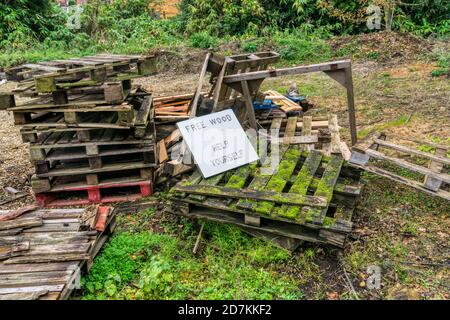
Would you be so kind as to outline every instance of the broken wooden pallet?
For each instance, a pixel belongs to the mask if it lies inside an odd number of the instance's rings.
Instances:
[[[359,184],[359,172],[355,172],[348,168],[342,169],[344,161],[340,155],[327,156],[318,151],[301,151],[298,146],[282,147],[280,161],[272,175],[264,172],[269,166],[259,167],[255,164],[248,165],[227,173],[218,175],[204,180],[198,172],[194,173],[188,181],[179,183],[172,189],[171,200],[176,206],[180,203],[188,204],[189,211],[201,207],[227,212],[231,215],[240,216],[245,224],[260,227],[271,220],[292,225],[299,225],[326,233],[333,233],[344,235],[337,240],[329,242],[339,246],[343,245],[344,236],[351,231],[351,216],[361,188]]]
[[[115,213],[111,207],[99,207],[92,210],[82,209],[60,209],[56,210],[42,209],[36,209],[28,210],[19,217],[9,220],[0,222],[0,252],[5,253],[0,258],[0,300],[33,300],[37,299],[46,300],[67,299],[76,287],[82,270],[89,270],[95,257],[106,240],[113,231],[115,226]],[[23,221],[35,220],[35,224],[26,226]],[[0,217],[10,213],[6,210],[0,210]],[[10,228],[15,225],[20,227]]]
[[[34,90],[44,93],[53,92],[62,89],[73,87],[95,85],[109,81],[131,80],[131,79],[156,73],[156,60],[154,56],[131,56],[102,54],[95,56],[89,56],[81,58],[75,58],[64,60],[47,61],[34,64],[26,64],[16,67],[6,69],[5,73],[8,80],[22,82],[20,87],[15,91],[18,93],[23,93],[30,90]]]
[[[429,194],[435,196],[450,200],[450,177],[449,173],[450,159],[448,155],[449,148],[446,146],[427,143],[423,141],[418,142],[399,137],[394,137],[398,140],[407,141],[411,147],[389,141],[384,133],[374,132],[358,142],[352,149],[350,164],[354,166],[392,180],[412,187]],[[426,145],[435,150],[435,154],[417,150],[417,145]],[[401,157],[398,155],[407,155],[407,157]]]

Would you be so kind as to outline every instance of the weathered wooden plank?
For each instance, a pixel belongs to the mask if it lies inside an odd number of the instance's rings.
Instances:
[[[368,155],[376,159],[385,160],[389,161],[399,166],[412,171],[435,178],[442,181],[450,184],[450,175],[443,173],[435,172],[425,167],[411,163],[401,159],[399,159],[385,155],[383,153],[370,149],[366,151]]]
[[[192,186],[186,186],[178,185],[173,188],[176,191],[196,194],[208,196],[243,199],[249,199],[281,203],[303,205],[307,205],[317,207],[326,207],[327,205],[326,200],[319,196],[301,196],[294,194],[283,193],[277,192],[247,189],[238,189],[214,186],[200,186],[196,185]]]
[[[4,221],[0,221],[0,230],[6,230],[20,228],[29,228],[37,226],[41,226],[43,223],[42,219],[37,217],[33,217],[35,218],[21,218],[12,220]]]
[[[50,292],[59,292],[63,289],[64,285],[65,284],[58,284],[56,285],[42,285],[21,287],[5,288],[0,288],[0,296],[1,294],[22,293],[29,292],[33,292],[41,290],[46,290]]]
[[[3,264],[0,264],[0,274],[28,273],[43,272],[58,271],[62,271],[75,270],[79,266],[79,262],[58,262],[56,263],[44,263],[22,264],[11,264],[7,265]]]
[[[141,106],[138,112],[134,123],[136,127],[137,126],[145,126],[149,120],[149,116],[152,105],[152,98],[148,96],[146,96],[143,101]]]
[[[322,158],[322,153],[315,151],[311,151],[304,163],[301,169],[297,175],[289,191],[291,193],[302,195],[306,195],[307,191],[314,179],[315,174],[320,165]],[[297,206],[293,206],[283,205],[278,212],[278,216],[289,218],[294,220],[298,220],[301,208]]]
[[[91,243],[71,243],[67,244],[59,243],[54,244],[36,244],[30,247],[27,251],[22,253],[21,256],[31,256],[51,254],[69,254],[86,253],[89,249],[91,247]]]
[[[28,263],[39,263],[50,262],[73,261],[78,261],[87,260],[90,258],[89,254],[80,253],[78,254],[59,254],[57,255],[53,254],[34,256],[23,256],[11,258],[4,261],[5,264]]]
[[[30,273],[27,275],[31,275],[35,276],[30,278],[24,277],[9,279],[0,279],[0,288],[5,288],[18,287],[29,286],[50,285],[54,285],[65,284],[68,279],[68,275],[43,275]]]
[[[299,161],[301,152],[297,146],[293,146],[285,153],[283,159],[280,163],[277,169],[277,173],[271,177],[266,185],[263,189],[267,191],[282,192],[286,184],[289,180],[294,171],[298,161]],[[276,203],[270,202],[259,202],[253,205],[250,209],[258,213],[263,214],[269,215]]]
[[[20,293],[0,294],[0,300],[36,300],[45,295],[48,293],[48,290],[39,290],[37,291]]]
[[[409,154],[416,155],[422,157],[441,163],[445,164],[450,165],[450,158],[446,157],[445,156],[445,152],[443,155],[435,154],[424,152],[414,149],[388,142],[384,140],[378,139],[374,139],[373,142],[381,146]]]
[[[302,213],[305,216],[301,218],[306,221],[310,221],[317,224],[322,224],[325,218],[326,213],[333,196],[333,191],[336,183],[339,176],[342,165],[344,160],[341,155],[332,155],[330,160],[325,170],[314,194],[314,196],[324,198],[326,203],[325,207],[323,209],[311,208],[306,207],[302,209]]]
[[[424,179],[424,184],[425,188],[427,188],[433,191],[436,191],[440,189],[442,185],[442,181],[433,177],[426,175]],[[443,169],[444,168],[444,164],[440,162],[436,162],[435,160],[431,160],[429,163],[429,169],[434,172],[440,173]],[[445,149],[439,148],[437,149],[436,150],[436,155],[443,156],[445,157],[447,152]]]
[[[310,116],[304,116],[303,118],[302,125],[301,137],[306,137],[311,136],[312,132],[312,117]],[[310,144],[308,145],[302,146],[302,150],[310,151],[314,149],[314,144]],[[316,135],[317,139],[318,140],[318,137]],[[319,141],[314,141],[314,142],[318,142]]]
[[[377,167],[372,165],[366,165],[364,166],[352,165],[356,167],[375,174],[389,179],[402,184],[408,186],[415,188],[421,191],[433,196],[437,196],[450,201],[450,192],[440,189],[437,191],[433,191],[428,189],[424,187],[423,183],[421,183],[406,178],[388,171]]]
[[[19,255],[23,255],[25,251],[28,251],[30,247],[30,243],[28,241],[16,242],[5,241],[5,239],[4,238],[0,238],[0,260],[6,259],[12,257]]]
[[[198,184],[206,189],[210,186],[215,186],[221,181],[224,176],[224,173],[222,173],[211,177],[210,177],[206,179],[202,179]],[[203,201],[206,199],[206,195],[194,194],[188,196],[192,199],[195,199],[199,201]]]
[[[333,154],[341,154],[341,143],[339,130],[338,119],[336,114],[330,114],[328,119],[329,125],[329,129],[331,134],[330,153]]]

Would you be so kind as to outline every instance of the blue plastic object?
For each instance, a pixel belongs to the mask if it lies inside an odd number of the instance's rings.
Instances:
[[[279,107],[271,101],[273,100],[265,99],[262,104],[257,102],[253,102],[254,111],[255,110],[267,110],[277,108]]]

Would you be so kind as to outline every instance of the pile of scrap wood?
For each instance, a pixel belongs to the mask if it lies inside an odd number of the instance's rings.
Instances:
[[[359,181],[360,171],[349,166],[343,157],[340,141],[336,135],[327,142],[319,142],[317,132],[313,134],[311,117],[305,117],[299,127],[297,117],[290,117],[287,121],[279,147],[280,163],[273,163],[269,155],[262,157],[258,163],[254,163],[205,179],[197,170],[186,180],[179,183],[171,190],[167,211],[184,216],[222,222],[239,226],[248,233],[265,238],[282,247],[293,250],[303,241],[331,244],[339,247],[343,247],[346,236],[352,229],[352,215],[361,191],[361,186]],[[282,122],[281,117],[272,122],[271,130],[279,130]],[[330,115],[330,131],[334,131],[335,117]],[[300,126],[300,135],[295,135]],[[270,149],[275,147],[271,142]]]
[[[137,86],[132,86],[132,79],[155,73],[155,56],[108,55],[103,54],[74,59],[48,61],[35,64],[26,64],[6,70],[8,79],[20,82],[14,91],[0,94],[0,107],[13,112],[15,124],[20,127],[23,141],[30,143],[30,155],[36,173],[32,178],[32,188],[40,205],[73,205],[90,203],[120,201],[151,195],[153,172],[157,162],[156,135],[155,131],[153,101],[151,94]]]
[[[67,299],[73,290],[77,288],[81,271],[90,269],[94,258],[115,228],[115,214],[112,207],[91,207],[84,209],[40,209],[35,206],[30,206],[14,211],[0,210],[0,300],[28,300],[41,299],[48,300]]]
[[[184,143],[179,129],[175,129],[169,134],[158,142],[159,158],[159,166],[155,172],[155,183],[158,184],[166,183],[168,185],[172,184],[180,178],[180,176],[193,170],[194,168],[190,153]]]
[[[190,114],[190,104],[194,94],[183,94],[185,95],[167,96],[154,98],[155,118],[155,123],[163,123],[176,122],[184,120],[189,118]]]

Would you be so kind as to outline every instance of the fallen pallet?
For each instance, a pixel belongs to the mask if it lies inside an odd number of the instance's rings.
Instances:
[[[428,194],[450,200],[450,177],[448,169],[450,164],[450,158],[447,156],[449,148],[445,146],[432,144],[430,147],[436,149],[435,154],[420,151],[416,148],[403,145],[387,141],[386,134],[375,132],[363,139],[352,147],[352,153],[350,161],[351,165],[411,187],[415,188]],[[417,179],[403,176],[400,171],[405,170],[418,176]],[[403,138],[395,137],[399,140],[409,141],[407,143],[416,145],[419,143]],[[427,164],[418,164],[415,158],[420,159]],[[407,159],[398,155],[408,155]],[[423,140],[420,144],[426,144]]]
[[[262,173],[264,168],[259,167],[255,164],[245,166],[225,174],[221,174],[204,180],[198,172],[194,173],[189,180],[177,184],[172,190],[170,197],[172,204],[173,211],[182,212],[187,215],[193,212],[197,213],[199,208],[207,208],[213,212],[219,211],[222,215],[229,215],[235,218],[239,217],[243,224],[252,226],[257,228],[262,227],[272,221],[283,224],[299,226],[313,230],[324,238],[329,237],[327,241],[317,237],[315,242],[325,242],[339,246],[343,246],[345,235],[351,231],[352,226],[351,217],[357,200],[360,194],[359,171],[354,171],[345,165],[343,170],[344,161],[340,155],[327,156],[318,151],[301,151],[298,146],[289,146],[284,148],[277,170],[272,174]],[[313,241],[310,236],[306,238],[299,234],[298,239]]]
[[[98,207],[91,211],[86,209],[59,209],[55,210],[43,209],[32,210],[20,217],[9,221],[10,223],[26,219],[33,219],[40,221],[39,225],[31,226],[17,230],[9,235],[0,235],[0,252],[9,252],[13,254],[9,257],[0,257],[0,300],[66,300],[79,283],[80,272],[88,271],[92,265],[93,260],[108,237],[113,231],[115,227],[115,214],[112,207]],[[20,243],[26,243],[29,248],[20,251],[16,249]],[[8,214],[8,211],[0,210],[0,216]]]

